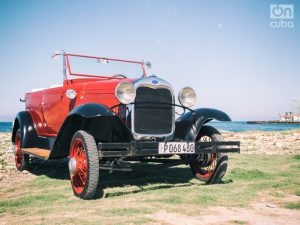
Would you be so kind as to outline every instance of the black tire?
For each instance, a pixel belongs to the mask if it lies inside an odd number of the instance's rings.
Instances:
[[[27,154],[25,154],[21,151],[22,147],[22,137],[20,129],[19,128],[16,132],[14,139],[15,141],[15,146],[14,144],[15,151],[14,149],[15,155],[15,163],[17,170],[21,171],[30,169],[29,168],[29,155]]]
[[[80,186],[76,183],[75,176],[77,176],[76,172],[79,174],[83,174],[78,168],[72,175],[69,162],[70,176],[73,191],[76,196],[82,199],[93,199],[99,197],[102,193],[102,189],[99,188],[99,163],[98,152],[96,144],[94,137],[85,131],[81,130],[75,133],[72,140],[70,147],[70,162],[72,157],[76,158],[72,153],[72,147],[74,148],[75,141],[82,144],[83,150],[85,155],[85,159],[81,163],[79,159],[75,162],[81,165],[85,163],[86,167],[85,178],[85,182],[83,182],[83,186],[79,189],[75,185]]]
[[[226,173],[228,161],[228,156],[223,153],[214,153],[210,154],[201,154],[196,157],[191,161],[190,166],[192,172],[197,179],[203,181],[207,184],[211,184],[220,183],[222,179]],[[209,126],[203,126],[200,131],[197,137],[196,141],[203,141],[203,137],[209,137],[207,138],[214,142],[220,141],[224,141],[224,139],[218,130],[213,127]]]

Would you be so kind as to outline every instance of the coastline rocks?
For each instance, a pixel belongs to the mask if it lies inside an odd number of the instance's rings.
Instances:
[[[14,168],[14,157],[13,146],[11,143],[11,133],[0,133],[0,172],[3,170]]]
[[[241,143],[241,153],[252,154],[270,154],[283,155],[296,154],[300,154],[300,130],[293,130],[289,131],[250,131],[237,133],[229,132],[222,132],[224,139],[228,141],[239,140]]]

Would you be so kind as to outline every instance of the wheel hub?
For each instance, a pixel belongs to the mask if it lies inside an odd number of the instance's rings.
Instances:
[[[77,163],[75,158],[73,157],[71,158],[70,158],[68,166],[69,166],[69,170],[71,175],[75,175],[76,171],[76,163]]]

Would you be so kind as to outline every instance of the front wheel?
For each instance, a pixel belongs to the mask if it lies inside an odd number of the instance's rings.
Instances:
[[[190,167],[192,172],[196,178],[209,184],[219,183],[225,175],[227,168],[228,158],[226,154],[216,153],[212,153],[208,154],[200,154],[193,158],[190,163]],[[197,141],[204,142],[212,142],[225,141],[221,135],[218,130],[210,126],[203,126],[198,134]]]
[[[76,196],[83,199],[92,199],[98,197],[102,191],[98,188],[99,180],[99,164],[98,153],[96,143],[94,137],[88,133],[82,130],[80,130],[73,136],[70,148],[70,156],[69,164],[70,178],[72,186],[73,191]]]

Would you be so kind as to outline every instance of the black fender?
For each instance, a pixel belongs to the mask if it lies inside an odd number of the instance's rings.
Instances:
[[[29,112],[27,111],[22,111],[17,114],[15,119],[14,122],[12,134],[12,142],[15,143],[15,136],[18,129],[20,129],[21,135],[21,147],[34,147],[34,143],[36,142],[37,136],[36,130],[31,116]]]
[[[203,125],[214,119],[216,120],[223,121],[231,121],[230,117],[225,113],[221,111],[216,109],[206,108],[200,108],[195,110],[186,113],[178,118],[175,123],[175,133],[174,137],[175,139],[179,139],[187,141],[195,141]]]
[[[71,111],[63,123],[59,131],[57,136],[52,150],[50,154],[49,158],[60,158],[65,157],[69,155],[69,150],[72,138],[76,131],[80,130],[84,130],[91,134],[95,138],[96,142],[127,142],[133,140],[133,137],[130,130],[127,127],[124,122],[120,119],[118,115],[109,108],[101,104],[93,103],[86,103],[88,104],[83,104],[77,107]]]
[[[30,113],[28,112],[30,111],[22,111],[17,114],[15,119],[14,122],[12,134],[12,143],[15,143],[15,136],[18,129],[20,129],[21,135],[21,147],[24,148],[33,148],[37,147],[38,148],[51,149],[51,140],[47,138],[38,136],[36,129],[35,123],[34,123]]]

